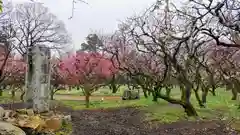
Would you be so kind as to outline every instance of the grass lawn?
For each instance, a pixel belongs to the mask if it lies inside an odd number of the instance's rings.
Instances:
[[[141,109],[146,111],[146,117],[148,120],[165,122],[167,123],[176,121],[181,120],[186,120],[187,118],[181,106],[169,104],[169,103],[161,99],[160,98],[158,103],[152,102],[152,96],[146,99],[142,96],[140,100],[124,101],[120,100],[116,100],[106,101],[108,100],[100,101],[91,101],[90,109],[109,108],[116,107],[135,106],[139,106]],[[215,119],[213,118],[220,119],[218,118],[225,119],[229,119],[233,118],[236,119],[240,119],[240,110],[237,109],[238,105],[238,101],[231,101],[231,92],[227,92],[222,89],[217,89],[217,96],[212,96],[210,92],[207,98],[207,108],[199,108],[196,100],[193,94],[191,100],[198,112],[201,119]],[[72,107],[74,109],[85,109],[85,101],[78,101],[60,100],[65,104]],[[8,103],[12,102],[11,95],[7,92],[3,92],[3,96],[0,99],[0,103]],[[177,88],[172,91],[171,95],[174,97],[180,98],[179,90]],[[19,93],[16,94],[15,102],[19,100]],[[121,87],[121,90],[117,94],[121,95],[121,92],[127,87]],[[66,94],[66,91],[59,91],[59,94]],[[71,92],[69,96],[73,95],[77,95],[77,93]],[[105,88],[101,90],[103,91],[111,91]],[[106,93],[104,94],[101,91],[97,93],[100,94],[106,95]],[[92,95],[97,95],[96,93]]]
[[[170,104],[167,102],[160,99],[157,103],[152,102],[152,96],[147,99],[143,98],[142,96],[140,100],[124,101],[120,100],[114,101],[92,101],[89,109],[108,108],[116,107],[133,106],[140,106],[140,110],[141,109],[146,111],[146,119],[152,121],[160,121],[164,123],[174,122],[180,120],[196,120],[192,118],[187,118],[181,106]],[[240,110],[237,110],[238,105],[237,101],[232,101],[231,98],[231,94],[230,92],[226,92],[222,89],[218,89],[216,94],[218,95],[216,96],[212,96],[210,92],[207,98],[207,108],[199,108],[199,107],[196,100],[194,95],[192,95],[192,102],[196,108],[199,114],[201,120],[202,119],[229,119],[233,118],[236,119],[240,119]],[[65,104],[72,107],[74,109],[85,109],[85,105],[84,101],[61,101]],[[178,90],[174,90],[173,96],[177,98],[181,96],[176,92],[174,92]]]
[[[20,101],[20,93],[18,92],[14,93],[16,94],[14,100],[12,97],[11,99],[11,94],[9,94],[9,91],[4,91],[2,96],[0,98],[0,103],[10,103],[14,101],[15,102]]]
[[[112,91],[107,87],[103,87],[101,88],[97,91],[92,93],[93,97],[95,95],[99,96],[98,95],[113,96],[121,96],[124,90],[128,88],[126,86],[122,86],[118,89],[120,90],[116,93],[112,93]],[[75,88],[70,91],[66,90],[60,90],[56,92],[56,95],[73,95],[84,96],[84,95],[81,89],[79,90],[78,90]]]

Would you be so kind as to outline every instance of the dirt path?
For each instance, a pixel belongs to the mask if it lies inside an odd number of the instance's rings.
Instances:
[[[129,108],[124,108],[101,110],[83,110],[73,111],[70,109],[66,109],[62,108],[62,111],[67,111],[72,115],[73,127],[73,135],[240,135],[239,133],[230,128],[224,124],[224,121],[201,121],[197,122],[183,121],[170,124],[158,124],[153,121],[151,125],[149,122],[144,121],[144,117],[143,112],[135,108]]]
[[[55,95],[54,98],[58,100],[85,100],[85,96],[71,95]],[[119,96],[92,96],[91,95],[90,100],[102,100],[100,99],[104,98],[104,100],[119,100],[122,98]]]

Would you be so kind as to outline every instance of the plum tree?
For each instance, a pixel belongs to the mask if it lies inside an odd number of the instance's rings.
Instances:
[[[60,66],[61,72],[64,76],[66,84],[77,86],[76,85],[80,86],[83,90],[84,95],[85,93],[86,106],[88,109],[89,105],[89,98],[92,92],[96,91],[100,87],[106,85],[106,83],[107,79],[111,78],[112,75],[114,70],[114,66],[113,66],[111,61],[102,55],[98,53],[89,53],[81,52],[74,55],[66,58],[61,61]]]
[[[54,95],[57,91],[61,90],[60,87],[61,86],[66,84],[66,82],[64,81],[66,81],[63,74],[65,73],[63,72],[61,72],[61,70],[59,66],[59,65],[61,62],[61,60],[56,58],[52,58],[51,61],[51,76],[50,85],[51,83],[50,89],[51,93],[50,91],[50,99],[52,100],[54,99]]]
[[[190,1],[180,8],[171,4],[171,0],[167,0],[157,4],[159,5],[153,10],[148,10],[142,15],[131,17],[119,26],[119,28],[110,40],[109,45],[106,47],[111,56],[118,61],[118,65],[123,72],[126,72],[126,75],[140,85],[144,91],[151,91],[154,97],[161,98],[171,103],[181,105],[185,110],[188,116],[196,116],[198,115],[190,100],[191,94],[193,91],[201,107],[206,101],[207,92],[210,91],[214,94],[217,85],[213,78],[222,78],[223,73],[227,71],[220,70],[223,66],[214,69],[213,62],[210,61],[208,53],[208,49],[214,47],[214,44],[221,46],[234,47],[239,48],[238,42],[236,42],[239,36],[239,22],[238,17],[233,17],[238,15],[239,2],[235,1],[231,3],[225,1],[217,2],[210,1],[207,3],[202,3],[197,0]],[[180,87],[181,93],[181,99],[174,98],[161,93],[161,89],[166,86],[171,80],[175,80],[174,84],[176,84]],[[145,55],[150,57],[160,65],[160,73],[154,73],[155,70],[146,66],[147,65],[149,60],[145,60],[142,65],[140,58]],[[224,75],[233,82],[232,74],[237,68],[231,68],[231,72]],[[231,62],[221,61],[224,62],[225,68],[238,67]],[[203,94],[201,99],[198,93],[201,88]],[[237,87],[237,82],[235,78],[234,86]],[[228,57],[227,57],[228,61],[232,60]],[[229,18],[225,16],[229,14]]]
[[[23,100],[23,96],[25,93],[24,89],[23,88],[25,79],[26,69],[26,64],[23,59],[9,58],[6,64],[5,71],[4,69],[4,74],[5,78],[3,82],[4,85],[9,85],[11,89],[12,97],[13,99],[15,96],[15,90],[20,90],[22,94],[21,93],[20,99]]]

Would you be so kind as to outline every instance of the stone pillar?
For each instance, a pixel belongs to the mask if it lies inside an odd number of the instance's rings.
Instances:
[[[43,62],[41,66],[42,71],[41,69],[42,75],[42,79],[41,83],[44,88],[45,88],[46,94],[47,94],[49,99],[50,99],[50,94],[51,90],[50,88],[51,84],[50,86],[51,76],[51,65],[50,60],[51,56],[50,49],[47,47],[40,47],[40,52],[41,50],[43,58]]]
[[[50,50],[48,49],[50,48],[37,46],[33,48],[33,56],[32,54],[33,60],[33,66],[34,72],[32,76],[32,81],[31,86],[33,93],[33,110],[38,113],[45,112],[49,111],[49,103],[50,87],[49,89],[50,83],[50,78],[49,80],[50,74],[49,76],[50,70],[50,59],[49,61],[50,55]]]

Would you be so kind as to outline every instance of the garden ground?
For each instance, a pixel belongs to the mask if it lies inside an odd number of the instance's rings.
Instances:
[[[73,124],[73,135],[132,135],[236,135],[239,133],[231,129],[231,127],[222,121],[218,120],[212,121],[200,121],[196,122],[188,121],[182,121],[176,122],[169,124],[162,124],[155,121],[146,121],[144,118],[144,112],[139,109],[135,108],[127,107],[115,109],[97,110],[81,110],[71,111]]]
[[[156,103],[152,102],[152,98],[150,97],[146,99],[142,97],[140,100],[123,101],[115,97],[110,100],[106,100],[109,94],[96,94],[92,99],[90,109],[84,109],[85,107],[84,101],[80,101],[72,100],[77,97],[76,93],[72,95],[68,94],[70,100],[60,101],[71,108],[71,112],[73,119],[73,135],[88,135],[86,134],[102,135],[114,134],[121,135],[133,134],[140,135],[204,135],[236,135],[239,133],[235,130],[240,130],[240,112],[237,108],[237,101],[232,101],[230,92],[226,92],[222,89],[218,89],[217,96],[212,96],[211,93],[208,97],[207,108],[199,108],[193,95],[192,100],[199,114],[199,118],[188,118],[180,106],[170,104],[162,100]],[[180,97],[177,92],[172,94],[173,97]],[[63,93],[55,96],[57,99],[65,94]],[[102,102],[99,97],[105,97]]]
[[[93,97],[91,101],[91,105],[89,109],[85,109],[84,101],[76,100],[77,98],[83,99],[83,97],[77,96],[77,92],[75,91],[68,93],[61,91],[54,97],[68,107],[59,107],[58,109],[63,112],[69,113],[72,115],[73,123],[73,135],[87,135],[91,134],[96,135],[106,135],[110,134],[123,135],[146,135],[215,135],[236,135],[238,134],[236,130],[240,130],[240,112],[237,108],[237,101],[232,101],[230,92],[226,92],[221,89],[217,89],[217,96],[212,96],[211,93],[208,97],[207,108],[199,108],[193,94],[192,101],[199,114],[199,118],[188,118],[180,106],[170,104],[162,100],[156,103],[152,102],[152,96],[147,99],[142,97],[140,100],[122,101],[119,96],[116,98],[117,93],[113,99],[110,94],[105,94],[100,92]],[[172,96],[179,97],[179,94],[174,89]],[[65,95],[65,101],[60,97]],[[101,97],[105,97],[102,102]],[[109,101],[107,97],[111,98]]]

